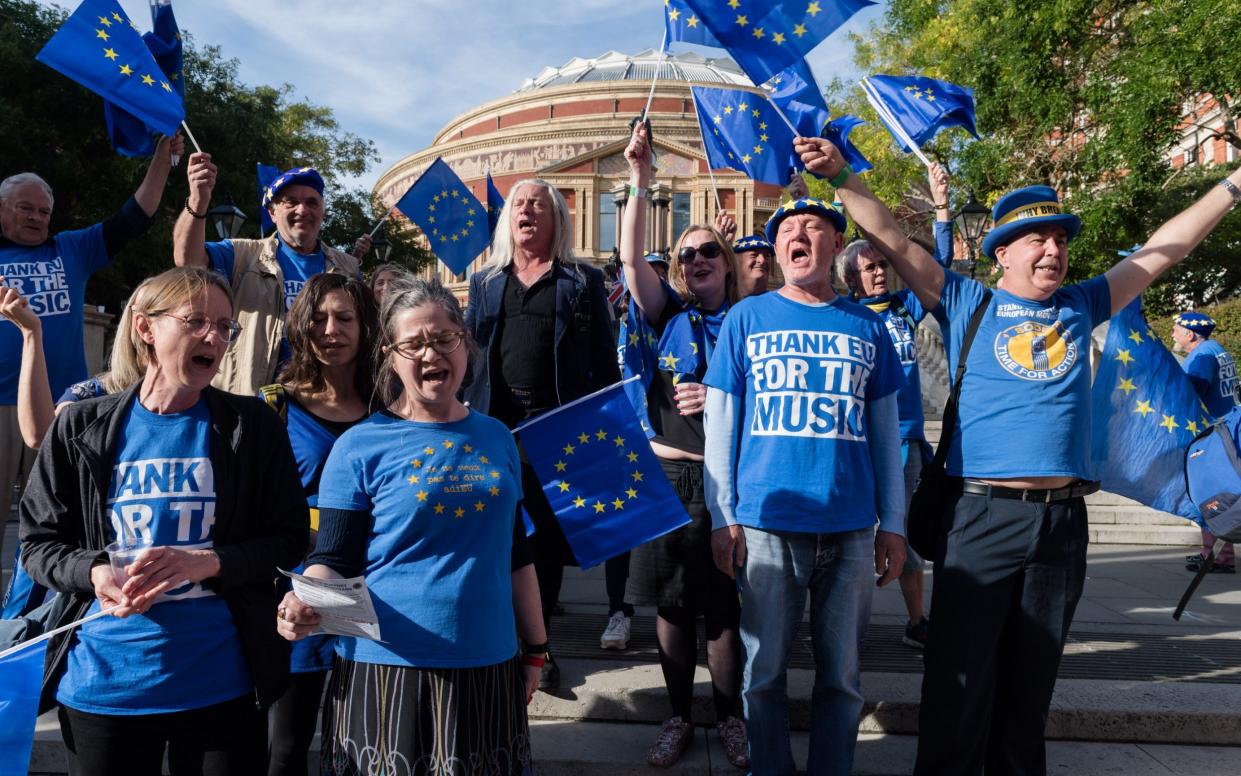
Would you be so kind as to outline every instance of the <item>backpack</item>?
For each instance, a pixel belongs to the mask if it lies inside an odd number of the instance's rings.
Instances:
[[[1238,450],[1238,444],[1241,440],[1241,406],[1238,406],[1194,438],[1185,450],[1184,471],[1188,495],[1199,510],[1206,530],[1216,537],[1215,544],[1187,589],[1173,614],[1174,619],[1179,619],[1190,598],[1213,563],[1216,554],[1225,542],[1241,541],[1241,455]]]

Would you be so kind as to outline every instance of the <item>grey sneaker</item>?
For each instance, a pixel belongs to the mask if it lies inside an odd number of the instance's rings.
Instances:
[[[625,650],[631,635],[631,618],[626,616],[621,610],[612,614],[600,639],[600,645],[602,649]]]
[[[745,769],[750,767],[750,759],[748,753],[748,738],[744,722],[736,717],[728,717],[727,719],[716,723],[716,729],[723,745],[729,763],[735,767]]]
[[[647,755],[648,763],[655,767],[669,767],[679,761],[692,742],[693,736],[693,727],[684,720],[678,716],[664,722],[656,740],[649,749]]]

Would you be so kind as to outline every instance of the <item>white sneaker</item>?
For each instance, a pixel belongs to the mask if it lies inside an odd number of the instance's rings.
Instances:
[[[625,650],[631,635],[631,619],[621,611],[617,611],[610,616],[607,626],[600,639],[600,645],[602,649],[608,649]]]

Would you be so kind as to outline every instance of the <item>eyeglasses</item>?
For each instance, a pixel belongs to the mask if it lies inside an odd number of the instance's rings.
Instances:
[[[194,337],[204,337],[213,326],[223,341],[231,343],[236,340],[243,328],[237,320],[223,318],[213,322],[205,316],[199,315],[184,317],[169,313],[150,314],[150,317],[167,317],[179,320],[185,333]]]
[[[882,269],[885,273],[890,269],[888,261],[878,261],[866,267],[861,268],[859,271],[864,274],[872,274]]]
[[[431,337],[409,339],[392,345],[392,349],[402,356],[411,360],[420,357],[428,346],[441,355],[447,355],[457,350],[463,342],[465,337],[465,331],[445,331]]]
[[[692,262],[696,255],[700,255],[709,260],[714,260],[722,254],[723,250],[721,246],[715,242],[709,242],[695,247],[691,246],[687,246],[680,249],[677,255],[678,259],[681,263],[688,264]]]

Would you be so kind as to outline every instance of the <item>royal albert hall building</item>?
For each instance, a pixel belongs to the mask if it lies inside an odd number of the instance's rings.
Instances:
[[[510,95],[478,106],[453,119],[437,134],[431,146],[403,158],[382,175],[373,192],[386,207],[395,202],[436,158],[441,156],[481,201],[486,202],[486,176],[489,170],[498,189],[507,198],[515,181],[535,177],[551,181],[565,198],[572,212],[575,256],[601,266],[612,258],[627,197],[628,167],[623,157],[631,120],[642,112],[659,66],[650,115],[655,153],[655,173],[644,205],[653,209],[648,222],[647,250],[667,250],[687,225],[712,222],[718,211],[712,176],[723,207],[738,219],[738,237],[759,231],[780,202],[781,188],[754,181],[731,169],[709,171],[689,86],[718,86],[758,91],[730,59],[709,59],[694,53],[660,56],[654,49],[631,56],[612,51],[594,59],[575,58],[558,68],[547,68]],[[440,263],[423,271],[436,274],[464,298],[468,274],[485,263],[486,253],[462,276],[455,276]],[[418,229],[411,222],[396,219],[403,228]]]

